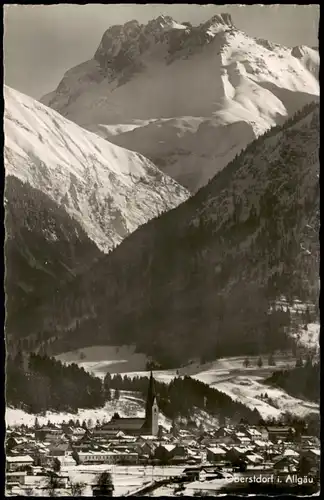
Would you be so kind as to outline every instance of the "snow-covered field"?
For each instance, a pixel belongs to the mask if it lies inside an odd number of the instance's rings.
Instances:
[[[69,121],[53,110],[23,94],[5,86],[4,90],[5,106],[4,124],[5,136],[5,167],[7,175],[12,175],[40,190],[61,206],[65,207],[66,211],[79,222],[90,238],[105,252],[115,246],[139,226],[161,213],[177,206],[189,197],[187,190],[158,170],[147,158],[115,145]]]
[[[239,376],[227,381],[210,385],[229,395],[233,400],[237,400],[244,404],[252,409],[256,408],[264,419],[273,417],[277,418],[287,412],[302,417],[310,413],[319,413],[319,405],[315,403],[301,400],[290,396],[283,390],[262,384],[262,377],[249,377]],[[260,398],[267,393],[268,398]]]
[[[68,364],[71,363],[77,363],[79,366],[101,378],[103,378],[107,372],[113,373],[139,371],[144,371],[146,367],[147,358],[144,354],[135,352],[135,346],[93,346],[74,351],[70,351],[56,356],[56,359]]]
[[[96,476],[105,471],[111,472],[113,483],[115,488],[114,492],[114,496],[123,496],[138,489],[145,484],[155,480],[180,475],[184,468],[183,466],[162,467],[142,466],[127,466],[109,465],[82,465],[78,466],[62,466],[61,473],[69,476],[70,482],[75,483],[79,482],[86,485],[81,496],[92,496],[92,492],[91,485],[95,483]],[[38,487],[45,484],[45,479],[41,477],[27,476],[26,482],[26,486],[35,487],[37,482]],[[48,496],[45,491],[36,489],[32,492],[34,496]],[[59,492],[58,496],[69,496],[69,490]],[[15,494],[23,493],[23,489],[17,488]]]
[[[154,378],[161,382],[168,383],[177,376],[190,376],[207,384],[229,395],[233,400],[237,400],[251,408],[256,408],[264,418],[271,417],[277,417],[287,412],[300,416],[319,411],[319,405],[315,403],[301,400],[288,395],[284,390],[264,385],[263,380],[279,369],[286,369],[295,366],[295,358],[286,353],[277,353],[275,356],[276,366],[267,366],[267,357],[263,358],[263,367],[257,366],[258,357],[249,356],[250,364],[248,368],[243,365],[245,357],[240,356],[236,357],[224,358],[202,365],[194,361],[186,366],[175,369],[154,371]],[[149,376],[150,372],[146,370],[147,357],[141,353],[136,353],[134,346],[94,346],[60,354],[55,357],[65,363],[75,363],[97,376],[103,379],[106,373],[126,375],[131,378],[137,376],[142,377]],[[137,394],[121,391],[120,401],[112,401],[103,408],[93,409],[80,409],[77,414],[47,412],[45,416],[38,417],[41,424],[50,420],[57,423],[71,419],[90,420],[109,420],[116,411],[122,416],[144,417],[144,402]],[[19,409],[7,408],[6,415],[6,420],[9,425],[18,425],[22,423],[33,425],[36,415],[30,415]],[[318,345],[319,329],[319,324],[308,324],[308,331],[301,330],[305,338],[303,344],[305,346],[310,334],[312,341],[308,341],[308,346]],[[218,420],[197,409],[196,419],[198,423],[203,422],[208,426],[215,426]],[[171,423],[161,415],[161,425],[169,428]],[[260,398],[261,394],[267,393],[268,398]]]
[[[275,356],[276,366],[267,366],[267,357],[263,358],[263,367],[257,366],[258,357],[249,356],[250,366],[246,368],[243,364],[245,357],[240,356],[220,359],[204,365],[194,362],[177,370],[160,370],[154,371],[154,377],[159,381],[168,383],[177,376],[189,375],[227,394],[235,400],[239,401],[251,408],[257,408],[261,415],[265,418],[273,416],[277,417],[287,412],[300,416],[310,413],[319,411],[319,406],[315,403],[300,400],[289,395],[283,390],[264,385],[262,381],[270,376],[276,370],[291,368],[295,366],[295,358],[287,353],[277,353]],[[133,348],[122,346],[117,354],[116,347],[103,347],[83,349],[83,353],[87,358],[82,361],[82,366],[98,376],[104,376],[103,369],[104,364],[107,371],[131,377],[138,376],[149,376],[149,372],[143,369],[144,358],[134,352]],[[78,353],[67,353],[59,358],[77,362]],[[307,326],[313,335],[318,335],[318,325],[312,324]],[[125,358],[124,363],[114,364],[119,356]],[[197,415],[197,420],[207,419],[206,415]],[[261,399],[261,394],[268,394],[268,399]],[[96,352],[97,366],[92,356]],[[106,355],[106,361],[97,359]],[[108,360],[108,352],[113,358]],[[126,367],[134,367],[128,371]],[[216,423],[212,421],[211,425]]]

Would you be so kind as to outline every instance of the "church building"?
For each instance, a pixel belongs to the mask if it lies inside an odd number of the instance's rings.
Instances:
[[[157,436],[159,428],[159,410],[157,402],[157,398],[154,379],[151,371],[146,402],[145,418],[129,418],[113,417],[110,422],[103,425],[101,429],[102,432],[117,431],[121,431],[131,435],[150,435]]]

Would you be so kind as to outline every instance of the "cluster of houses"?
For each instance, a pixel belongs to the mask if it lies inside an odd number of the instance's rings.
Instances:
[[[254,473],[258,471],[265,471],[280,475],[300,473],[310,474],[318,480],[320,461],[320,442],[317,437],[305,435],[297,435],[292,427],[282,425],[254,426],[243,424],[204,431],[195,427],[168,431],[159,425],[159,413],[153,376],[151,372],[149,384],[144,418],[122,418],[116,413],[108,423],[98,424],[93,428],[81,427],[64,423],[57,425],[48,425],[41,427],[35,423],[35,428],[6,429],[6,483],[7,491],[12,491],[14,487],[26,485],[28,476],[39,477],[55,471],[57,481],[64,487],[68,487],[69,475],[63,473],[64,468],[75,468],[81,465],[86,466],[104,465],[117,466],[168,466],[171,472],[173,466],[183,466],[182,477],[186,480],[205,481],[219,475],[221,470],[230,473]]]
[[[309,473],[318,474],[320,459],[320,444],[318,438],[306,435],[295,438],[293,430],[286,426],[252,427],[244,424],[234,427],[230,426],[207,432],[196,430],[178,430],[176,434],[164,430],[157,436],[126,432],[111,429],[104,424],[91,429],[87,429],[61,424],[32,429],[8,429],[6,437],[6,462],[7,488],[12,484],[24,484],[27,475],[36,475],[49,468],[58,472],[63,482],[67,479],[60,471],[67,466],[96,464],[135,465],[183,465],[184,469],[194,474],[196,480],[208,477],[210,465],[217,465],[228,471],[239,470],[270,470],[278,474],[292,474],[297,472],[302,457],[306,458],[309,465]]]

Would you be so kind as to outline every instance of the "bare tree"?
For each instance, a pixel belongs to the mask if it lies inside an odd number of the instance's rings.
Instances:
[[[49,493],[49,496],[54,497],[55,495],[55,491],[58,487],[59,489],[60,482],[58,477],[56,473],[52,471],[51,470],[48,474],[48,475],[45,488],[46,488]]]
[[[85,483],[81,482],[74,482],[76,483],[71,483],[71,496],[77,497],[82,496],[83,491],[86,485]]]

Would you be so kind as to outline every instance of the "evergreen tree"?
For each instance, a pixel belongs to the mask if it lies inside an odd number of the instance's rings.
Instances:
[[[308,354],[305,361],[305,367],[307,368],[311,368],[312,366],[312,358],[310,354]]]
[[[258,358],[257,365],[260,369],[263,365],[263,362],[261,356]]]
[[[54,461],[53,465],[53,469],[55,472],[59,472],[61,469],[61,465],[60,461],[56,458]]]
[[[120,392],[118,388],[115,389],[114,398],[115,400],[119,400],[120,398]]]
[[[311,323],[312,319],[311,320],[311,315],[310,310],[308,305],[307,308],[306,307],[304,318],[305,316],[305,323],[307,324]]]
[[[246,359],[243,361],[243,366],[247,368],[248,366],[249,368],[250,362],[248,358],[244,358]]]
[[[109,402],[112,400],[111,393],[110,389],[108,388],[106,388],[105,391],[105,400]]]
[[[102,473],[98,476],[96,481],[96,485],[99,489],[101,494],[98,496],[106,496],[109,492],[114,490],[114,487],[111,473],[106,471]]]
[[[300,357],[298,358],[297,358],[295,366],[297,367],[295,368],[299,368],[303,367],[303,361],[301,357]]]

